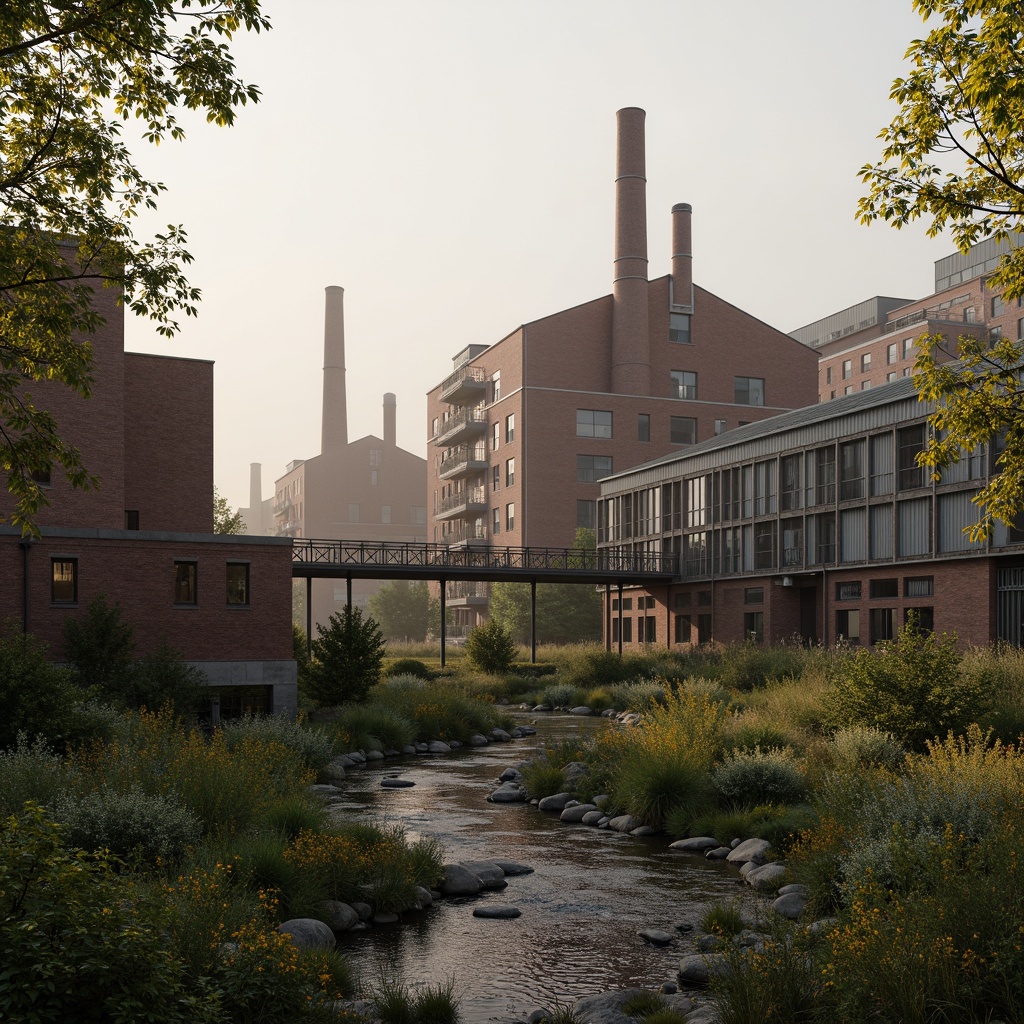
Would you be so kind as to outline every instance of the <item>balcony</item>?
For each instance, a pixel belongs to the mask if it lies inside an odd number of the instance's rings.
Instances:
[[[294,506],[291,497],[286,497],[279,501],[275,502],[272,507],[273,515],[276,517],[284,515]]]
[[[487,493],[485,487],[476,487],[457,491],[441,500],[434,518],[440,520],[455,518],[465,514],[481,514],[487,510]]]
[[[446,599],[448,608],[459,607],[482,607],[488,603],[488,584],[480,582],[466,581],[456,581],[447,584],[447,595]]]
[[[448,447],[480,437],[485,433],[488,427],[487,413],[481,408],[463,408],[457,410],[446,420],[441,424],[439,433],[434,442],[436,447]]]
[[[487,466],[487,445],[461,445],[453,450],[441,460],[439,468],[439,477],[442,481],[484,471]]]
[[[441,400],[453,404],[463,405],[470,402],[475,403],[485,398],[487,382],[485,370],[481,367],[465,366],[458,369],[441,384]]]
[[[481,522],[474,524],[460,524],[458,529],[442,538],[442,542],[448,547],[461,547],[466,546],[487,547],[487,527]]]

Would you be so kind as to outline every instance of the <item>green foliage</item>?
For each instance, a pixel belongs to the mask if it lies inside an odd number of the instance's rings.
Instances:
[[[496,619],[492,617],[486,622],[471,629],[467,637],[466,648],[467,654],[475,666],[485,673],[496,674],[507,672],[516,655],[516,644],[510,632]]]
[[[382,703],[386,695],[378,691],[375,702],[362,705],[348,705],[341,707],[333,724],[338,736],[338,744],[346,750],[365,749],[400,749],[416,740],[416,728],[412,721],[387,703]]]
[[[431,630],[433,618],[439,617],[439,601],[430,597],[426,581],[395,580],[383,584],[371,597],[369,603],[369,612],[379,624],[385,638],[389,640],[423,642]]]
[[[788,748],[769,748],[762,750],[758,745],[752,749],[733,751],[713,769],[713,779],[718,792],[733,805],[743,805],[780,803],[785,804],[795,803],[802,799],[805,788],[805,780],[795,761],[792,750]]]
[[[544,758],[537,758],[522,768],[522,780],[530,797],[538,799],[565,791],[565,782],[562,767],[550,763]]]
[[[803,648],[795,644],[766,646],[752,641],[742,643],[729,645],[721,654],[719,679],[724,686],[741,691],[754,690],[771,682],[800,675],[805,657]]]
[[[285,713],[274,715],[246,715],[239,719],[225,722],[222,727],[228,750],[233,752],[250,740],[279,744],[295,754],[306,768],[318,773],[332,760],[334,753],[334,740],[325,729],[308,726],[302,719],[293,720]]]
[[[25,803],[29,801],[49,809],[72,783],[73,776],[63,758],[52,751],[43,737],[38,736],[30,741],[24,732],[17,736],[16,743],[8,750],[0,752],[0,821],[21,811]]]
[[[643,1018],[646,1024],[686,1024],[689,1018],[679,1010],[668,1006],[664,1006],[653,1011]]]
[[[699,921],[700,928],[705,932],[722,937],[730,937],[740,934],[746,926],[743,916],[735,902],[725,903],[718,902],[707,908],[701,915]]]
[[[573,644],[599,641],[602,633],[602,602],[600,592],[591,584],[539,584],[536,589],[536,630],[538,642],[553,644]],[[500,582],[491,585],[489,614],[506,628],[518,644],[529,644],[531,637],[531,608],[530,585],[523,583]]]
[[[378,682],[384,658],[385,644],[380,628],[373,618],[363,619],[360,608],[346,606],[341,613],[331,614],[327,627],[317,624],[318,637],[312,644],[313,658],[307,683],[307,693],[319,707],[332,707],[347,703],[360,703],[366,700],[371,688]]]
[[[639,1019],[647,1018],[652,1014],[666,1007],[665,1001],[658,993],[645,991],[633,994],[626,999],[621,1008],[621,1012],[628,1017]]]
[[[409,685],[397,685],[402,677],[395,677],[376,689],[372,707],[388,711],[412,727],[414,740],[444,739],[455,739],[465,742],[475,733],[486,733],[496,726],[507,724],[501,711],[493,705],[467,695],[449,681],[424,682],[407,677]]]
[[[853,726],[836,732],[829,741],[828,750],[832,769],[845,774],[853,774],[868,768],[883,768],[894,772],[899,770],[905,761],[906,751],[890,734],[875,728]]]
[[[297,670],[297,685],[300,694],[307,694],[309,687],[311,662],[307,634],[302,627],[292,622],[292,640],[293,656],[296,662]]]
[[[65,654],[72,670],[71,679],[81,688],[95,687],[106,696],[120,699],[129,689],[135,653],[134,630],[125,620],[119,603],[109,604],[103,594],[89,603],[84,617],[67,619],[64,628]]]
[[[155,209],[164,186],[139,170],[121,136],[125,123],[141,123],[148,142],[183,138],[179,110],[201,110],[212,123],[231,125],[237,107],[258,99],[258,90],[238,79],[228,44],[235,31],[270,27],[256,0],[194,0],[183,25],[179,6],[169,0],[125,0],[116,4],[5,4],[0,11],[0,168],[0,311],[0,467],[16,503],[11,520],[26,533],[36,533],[35,516],[47,497],[36,476],[60,465],[74,487],[90,488],[98,482],[83,468],[79,451],[61,437],[55,417],[35,404],[36,382],[57,380],[87,398],[92,390],[92,346],[82,342],[104,323],[92,300],[95,287],[123,288],[124,304],[135,313],[155,319],[157,331],[170,337],[178,330],[177,314],[194,315],[200,292],[188,283],[182,267],[190,261],[184,229],[173,225],[149,239],[135,237],[140,213]]]
[[[646,758],[640,748],[629,752],[624,758],[616,774],[612,795],[616,803],[646,823],[661,827],[669,814],[679,808],[685,809],[686,816],[690,818],[713,801],[714,790],[706,768],[693,762],[682,754],[669,760]]]
[[[0,832],[0,947],[4,952],[0,983],[0,1015],[4,1020],[34,1022],[83,1021],[166,1024],[220,1021],[217,999],[192,982],[168,947],[164,933],[168,918],[163,906],[117,875],[115,863],[106,855],[89,856],[64,849],[60,828],[31,804],[20,814],[7,819]]]
[[[237,535],[246,533],[246,527],[240,510],[232,510],[226,498],[220,495],[218,488],[214,486],[213,516],[213,533],[220,535]]]
[[[192,720],[202,699],[207,680],[205,674],[197,668],[184,662],[181,652],[163,638],[156,648],[137,661],[134,668],[131,687],[127,693],[125,702],[128,707],[134,709],[171,707],[176,714]]]
[[[574,686],[564,683],[554,683],[544,688],[540,695],[540,701],[552,708],[563,707],[576,707],[583,701],[583,694]]]
[[[400,658],[391,663],[386,670],[386,676],[410,675],[425,680],[430,680],[434,674],[424,662],[413,658]]]
[[[908,621],[894,641],[881,644],[873,651],[863,649],[844,661],[828,700],[831,718],[835,726],[864,725],[886,731],[911,750],[923,750],[927,741],[950,730],[963,730],[983,708],[986,688],[982,679],[961,673],[955,635],[922,634]]]
[[[378,983],[371,992],[376,1018],[383,1024],[457,1024],[460,1019],[459,1002],[454,978],[424,986],[417,990],[411,990],[405,985],[388,978],[382,973]]]

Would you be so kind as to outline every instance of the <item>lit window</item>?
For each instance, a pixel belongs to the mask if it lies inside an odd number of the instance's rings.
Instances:
[[[77,558],[52,558],[51,563],[51,603],[57,605],[76,605],[78,597],[77,592],[78,562]]]
[[[174,605],[197,605],[197,563],[193,561],[174,561]]]
[[[226,569],[227,597],[227,604],[233,606],[249,606],[249,563],[232,563],[228,562]]]
[[[577,409],[576,414],[576,435],[581,437],[612,438],[612,413],[608,411]]]
[[[500,439],[500,422],[495,422],[492,427],[492,445],[491,443],[492,450],[498,450]]]
[[[763,643],[763,613],[762,611],[744,613],[744,634],[746,639],[756,643]]]
[[[860,612],[856,609],[843,609],[836,612],[836,629],[837,639],[842,639],[851,645],[858,645],[860,641]]]
[[[765,402],[764,378],[734,377],[734,400],[736,404],[755,406],[764,406]]]
[[[671,384],[670,397],[681,399],[695,400],[697,396],[697,373],[689,371],[670,370]]]

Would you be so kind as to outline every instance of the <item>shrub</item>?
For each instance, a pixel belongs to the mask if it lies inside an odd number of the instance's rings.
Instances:
[[[108,604],[105,595],[99,595],[88,606],[84,617],[67,619],[64,634],[66,656],[71,665],[73,682],[81,688],[95,687],[106,696],[123,704],[127,704],[134,665],[135,647],[133,627],[124,620],[120,603]]]
[[[666,691],[665,679],[642,679],[627,683],[617,684],[609,688],[611,704],[619,711],[643,711],[649,708],[652,703],[664,703]]]
[[[536,799],[559,793],[564,791],[565,781],[561,766],[552,765],[546,758],[537,758],[522,768],[522,780],[530,797]]]
[[[645,1024],[687,1024],[688,1016],[679,1010],[672,1007],[664,1006],[643,1017]]]
[[[701,929],[706,932],[721,937],[730,937],[740,934],[746,926],[741,912],[735,903],[719,903],[714,904],[702,913],[699,922]]]
[[[492,704],[467,696],[457,690],[450,682],[436,682],[429,684],[420,684],[415,687],[382,687],[375,695],[373,707],[386,708],[412,725],[414,738],[421,740],[440,739],[457,739],[465,743],[473,733],[484,733],[500,724],[506,724],[506,716]]]
[[[386,669],[386,676],[410,675],[425,680],[433,679],[433,674],[426,664],[419,660],[412,658],[401,658],[394,661]]]
[[[802,798],[805,787],[804,776],[795,763],[792,751],[788,748],[771,748],[763,750],[757,745],[752,749],[731,752],[713,771],[714,783],[719,793],[734,804],[743,805],[774,803],[788,804],[797,802]]]
[[[710,835],[718,839],[725,846],[735,839],[760,838],[769,841],[776,852],[785,853],[797,842],[802,832],[818,822],[817,815],[807,804],[786,807],[771,805],[759,805],[748,809],[708,810],[692,818],[687,822],[688,832],[678,830],[675,816],[669,815],[670,834]]]
[[[546,687],[541,693],[541,702],[553,708],[560,707],[572,707],[577,706],[583,695],[573,686],[562,683],[557,683]]]
[[[666,1008],[665,1002],[659,993],[644,991],[633,994],[626,999],[621,1008],[621,1012],[628,1017],[642,1019],[658,1011]]]
[[[882,644],[874,651],[863,649],[844,661],[829,698],[831,719],[836,726],[867,725],[890,733],[911,750],[923,751],[927,740],[965,728],[984,707],[989,686],[984,674],[962,674],[955,635],[922,634],[910,620],[900,631],[895,641]]]
[[[411,991],[406,985],[387,979],[382,973],[379,983],[371,993],[377,1019],[383,1024],[457,1024],[460,1018],[459,1004],[454,977],[434,984],[428,984],[417,991]]]
[[[385,643],[379,625],[371,618],[363,619],[361,609],[346,606],[340,614],[331,614],[327,627],[317,624],[318,637],[312,643],[313,661],[310,667],[307,691],[312,700],[320,707],[332,707],[347,703],[361,703],[366,700],[370,690],[379,680],[385,649]]]
[[[466,648],[467,655],[476,667],[487,674],[500,674],[508,671],[516,655],[517,648],[511,633],[499,622],[493,618],[474,628],[467,635]]]
[[[285,713],[274,715],[256,715],[248,714],[237,720],[224,722],[223,730],[228,749],[233,752],[245,738],[251,738],[279,744],[296,754],[308,769],[317,772],[324,768],[332,759],[334,751],[334,740],[324,729],[308,726],[301,720],[293,720]]]
[[[906,753],[901,745],[888,733],[872,727],[854,726],[837,731],[828,743],[828,753],[834,770],[844,773],[855,772],[861,769],[880,767],[892,771],[898,770],[905,761]]]
[[[383,693],[377,693],[375,703],[360,705],[347,705],[340,708],[334,726],[338,734],[338,742],[347,750],[364,749],[401,749],[415,739],[415,728],[411,720],[387,704],[382,703]]]
[[[191,720],[199,707],[207,680],[203,672],[195,667],[184,662],[181,652],[163,639],[156,649],[143,656],[135,665],[124,701],[128,708],[156,710],[169,705],[177,715]]]
[[[666,756],[650,757],[644,748],[630,750],[619,767],[612,792],[615,802],[646,823],[661,827],[672,810],[683,806],[691,816],[713,799],[711,780],[706,769],[682,753],[670,758]]]
[[[801,675],[804,661],[804,650],[798,645],[779,645],[767,646],[751,641],[729,645],[722,653],[720,664],[720,678],[723,685],[742,691],[749,691],[763,686],[770,682]]]
[[[30,741],[25,734],[20,733],[12,750],[0,751],[0,822],[21,811],[27,801],[49,808],[71,785],[73,776],[63,758],[52,752],[43,737],[37,737]]]
[[[320,830],[325,826],[328,816],[323,800],[306,792],[282,797],[265,808],[260,815],[260,823],[274,833],[289,840],[297,836],[303,830]]]

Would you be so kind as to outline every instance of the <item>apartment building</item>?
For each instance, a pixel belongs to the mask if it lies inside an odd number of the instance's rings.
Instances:
[[[291,636],[291,543],[266,537],[213,536],[213,363],[205,361],[124,352],[123,312],[116,289],[97,290],[94,303],[105,323],[89,338],[94,358],[92,394],[89,400],[54,382],[32,384],[34,401],[54,415],[61,438],[79,448],[84,465],[101,480],[95,491],[74,490],[56,468],[45,485],[48,504],[38,512],[39,539],[25,538],[8,523],[13,503],[0,473],[0,619],[43,639],[55,661],[63,660],[66,621],[84,615],[89,604],[100,595],[119,604],[132,626],[140,655],[154,651],[164,638],[207,675],[213,717],[254,709],[295,713],[296,675]]]
[[[817,353],[693,282],[690,204],[673,206],[671,274],[648,279],[645,136],[645,111],[626,107],[617,113],[613,292],[522,325],[494,344],[472,344],[454,355],[451,372],[427,394],[429,540],[451,545],[571,547],[578,526],[596,528],[601,479],[666,453],[677,452],[775,414],[816,402]],[[486,615],[487,593],[483,586],[463,585],[449,592],[448,607],[469,627]]]

